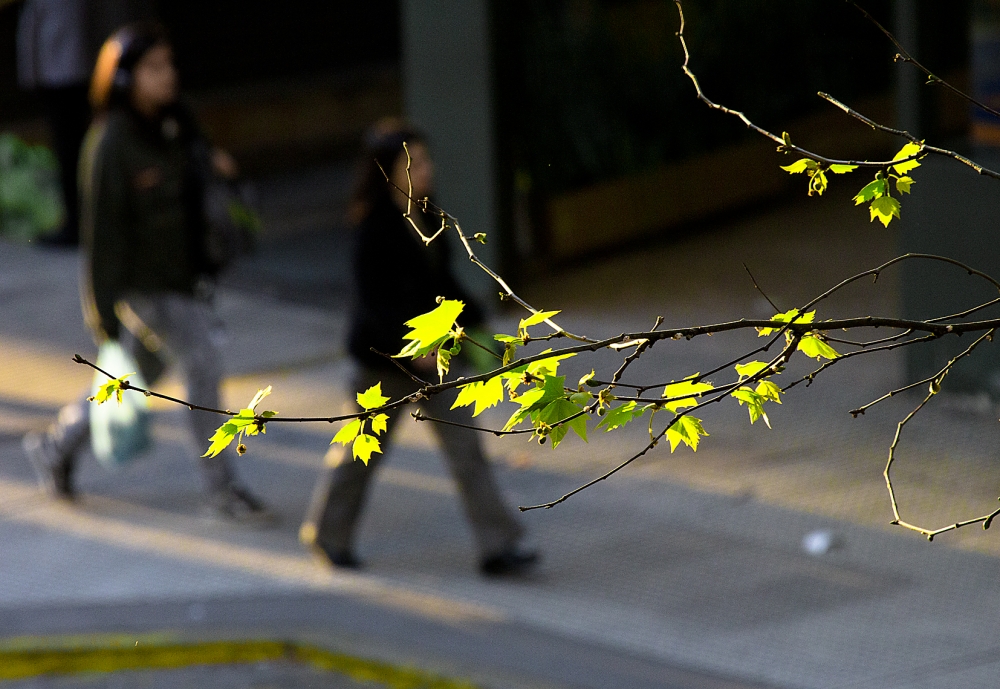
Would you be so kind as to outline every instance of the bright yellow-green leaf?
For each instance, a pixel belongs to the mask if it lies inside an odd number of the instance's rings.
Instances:
[[[666,385],[662,397],[669,399],[682,398],[664,404],[663,407],[671,411],[676,412],[682,409],[698,405],[697,399],[705,392],[715,389],[711,383],[703,382],[695,382],[691,379],[697,377],[697,373],[687,379]]]
[[[542,311],[533,314],[527,318],[520,320],[519,327],[519,331],[523,331],[530,326],[539,324],[552,317],[560,313],[559,309],[554,311]]]
[[[883,196],[876,199],[872,202],[870,207],[871,221],[874,221],[877,217],[887,228],[893,217],[900,218],[900,204],[896,199],[889,196]]]
[[[386,431],[389,416],[385,414],[379,414],[372,418],[372,429],[375,434],[378,435]]]
[[[256,410],[257,405],[267,396],[272,393],[272,386],[268,385],[265,389],[259,389],[258,391],[248,406],[249,409]]]
[[[357,401],[360,406],[366,410],[377,408],[383,406],[391,398],[381,395],[381,383],[379,382],[362,393],[357,393]]]
[[[894,161],[908,158],[919,153],[923,147],[919,144],[913,142],[905,144],[893,158]],[[904,175],[922,164],[917,160],[910,160],[910,161],[891,166],[898,175]]]
[[[225,449],[232,442],[239,430],[238,426],[228,421],[218,428],[210,439],[211,444],[207,452],[201,457],[215,457]]]
[[[701,436],[708,436],[703,427],[700,419],[688,415],[677,418],[667,430],[667,437],[671,447],[671,454],[676,448],[682,442],[690,447],[693,451],[697,451],[698,446]]]
[[[769,380],[764,380],[759,383],[755,392],[766,400],[774,402],[778,404],[782,404],[780,397],[781,389],[777,384]]]
[[[736,364],[735,369],[740,378],[747,378],[755,375],[769,366],[768,362],[756,361],[752,361],[745,364]]]
[[[887,189],[887,184],[885,179],[878,178],[865,186],[853,199],[857,205],[871,201],[876,198],[886,195]]]
[[[96,394],[91,399],[99,404],[101,404],[111,398],[112,394],[115,396],[119,405],[122,403],[122,397],[123,393],[122,384],[129,377],[135,373],[133,372],[119,377],[112,379],[100,386]]]
[[[835,164],[831,164],[829,167],[830,172],[837,174],[843,174],[851,172],[856,169],[857,169],[858,165]]]
[[[789,172],[791,174],[795,174],[805,172],[807,168],[810,164],[815,167],[817,163],[807,158],[803,158],[787,166],[780,166],[782,170]]]
[[[821,360],[825,358],[830,360],[838,358],[840,355],[828,344],[819,337],[812,334],[806,334],[800,341],[798,345],[798,349],[808,356]]]
[[[759,418],[763,418],[767,426],[770,428],[769,420],[764,410],[763,405],[766,399],[761,395],[748,387],[744,386],[731,393],[731,396],[739,400],[741,406],[746,404],[748,408],[751,424],[755,423]]]
[[[591,372],[581,377],[578,383],[578,391],[584,391],[586,387],[589,387],[591,382],[594,378],[596,374],[593,368]]]
[[[910,189],[914,181],[911,177],[907,176],[896,178],[895,183],[897,190],[901,193],[910,193]]]
[[[450,370],[450,361],[452,357],[452,353],[442,347],[439,347],[436,352],[436,369],[440,380],[443,381],[444,377]]]
[[[337,433],[332,440],[330,444],[339,443],[345,446],[355,440],[363,428],[363,422],[359,419],[353,419],[343,426]]]
[[[429,353],[441,344],[451,335],[457,318],[464,308],[464,303],[457,300],[443,299],[437,307],[430,312],[415,317],[404,323],[412,329],[403,338],[410,341],[395,357],[406,357],[419,358]]]
[[[459,387],[459,395],[451,409],[475,404],[473,416],[477,416],[486,410],[502,402],[504,394],[502,376],[496,376],[484,382],[479,381],[465,385]]]
[[[515,393],[525,375],[536,378],[543,379],[547,376],[552,376],[558,372],[559,362],[575,356],[575,354],[571,353],[550,357],[535,361],[529,364],[501,374],[507,381],[508,389]],[[539,354],[545,354],[551,351],[551,349],[547,349]]]
[[[792,309],[783,313],[777,314],[770,319],[774,321],[787,324],[793,320],[797,323],[809,323],[813,322],[816,312],[812,311],[800,315],[799,309]],[[758,328],[758,336],[766,336],[778,331],[779,328],[768,327]]]
[[[564,396],[565,392],[564,386],[565,376],[545,376],[543,386],[531,388],[527,392],[511,399],[521,405],[520,409],[512,415],[503,430],[509,430],[531,415],[545,408],[549,403]]]
[[[373,453],[381,453],[380,445],[378,439],[371,435],[367,434],[360,434],[355,439],[352,448],[352,452],[354,457],[361,460],[367,465]]]

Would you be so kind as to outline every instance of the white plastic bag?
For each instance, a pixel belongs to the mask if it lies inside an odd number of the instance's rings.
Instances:
[[[114,469],[131,461],[147,450],[151,444],[149,403],[144,394],[133,390],[124,390],[120,405],[115,396],[101,404],[92,403],[89,409],[89,419],[92,451],[99,462],[108,469]],[[128,380],[132,384],[143,388],[147,387],[134,358],[122,348],[117,341],[108,340],[100,347],[96,366],[115,376],[121,376],[132,373]],[[107,377],[96,371],[91,394],[96,395],[101,386],[109,381]]]

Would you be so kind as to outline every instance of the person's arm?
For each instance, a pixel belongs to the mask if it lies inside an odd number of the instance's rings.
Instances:
[[[141,261],[141,257],[128,256],[128,225],[129,187],[119,139],[113,132],[106,132],[99,139],[97,132],[92,131],[85,146],[84,156],[81,162],[82,221],[87,252],[84,265],[84,309],[86,322],[99,341],[107,338],[118,339],[120,324],[115,312],[115,304],[121,296],[125,283],[127,261]],[[99,140],[90,141],[91,136]]]

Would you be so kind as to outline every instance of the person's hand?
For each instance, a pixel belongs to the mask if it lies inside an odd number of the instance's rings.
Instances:
[[[226,151],[220,148],[216,148],[212,150],[211,161],[213,170],[216,174],[225,179],[233,179],[237,177],[239,173],[239,168],[238,164],[232,156]]]

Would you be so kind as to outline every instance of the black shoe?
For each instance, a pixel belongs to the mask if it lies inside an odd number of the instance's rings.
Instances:
[[[498,554],[485,557],[480,561],[480,572],[486,576],[514,576],[524,574],[532,568],[539,560],[539,554],[534,551],[523,551],[516,548],[512,548]]]
[[[334,549],[325,547],[321,544],[316,545],[332,566],[342,569],[357,570],[362,568],[363,564],[350,549],[345,548],[341,549]]]
[[[211,495],[208,507],[210,515],[218,520],[236,524],[261,527],[275,525],[278,520],[277,516],[262,503],[258,498],[242,487],[236,486],[229,486],[224,489],[218,490]]]
[[[69,463],[61,461],[48,434],[33,432],[29,432],[22,440],[22,447],[38,479],[39,484],[43,490],[58,499],[73,500],[75,496],[75,492],[72,482],[72,473]]]

